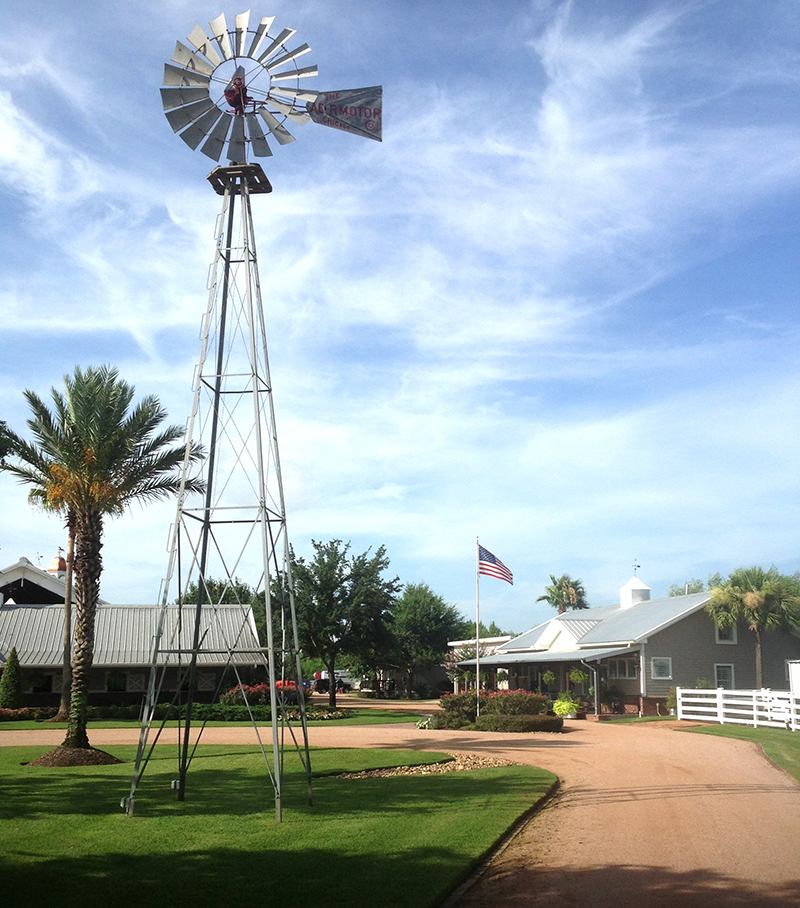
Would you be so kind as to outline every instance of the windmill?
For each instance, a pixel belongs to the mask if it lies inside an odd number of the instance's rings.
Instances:
[[[156,721],[157,706],[167,689],[176,691],[171,705],[183,715],[179,736],[179,773],[172,785],[180,801],[185,798],[187,774],[198,736],[191,736],[199,695],[217,697],[227,676],[234,677],[252,719],[253,715],[243,680],[254,663],[267,667],[273,752],[271,762],[254,719],[254,727],[274,790],[276,819],[280,821],[284,745],[288,737],[303,761],[311,801],[311,775],[299,641],[290,568],[286,513],[250,197],[273,191],[260,165],[247,158],[272,156],[271,141],[283,146],[295,141],[289,129],[311,122],[381,141],[382,87],[324,92],[307,89],[307,79],[317,75],[317,66],[298,67],[298,60],[311,49],[305,44],[289,48],[294,29],[273,30],[274,17],[264,17],[251,29],[249,12],[236,16],[233,30],[228,28],[224,14],[209,23],[210,34],[197,24],[184,44],[178,41],[170,62],[165,65],[162,102],[169,125],[189,147],[218,162],[224,151],[229,164],[216,167],[206,178],[223,200],[215,236],[215,257],[209,276],[207,308],[202,322],[200,358],[195,373],[192,411],[187,424],[187,452],[193,443],[203,444],[207,457],[204,465],[205,495],[198,497],[183,493],[191,464],[185,463],[175,522],[170,535],[168,567],[161,591],[146,704],[130,793],[121,804],[132,816],[136,791],[167,720]],[[255,579],[250,586],[264,602],[266,646],[260,644],[254,632],[251,604],[241,593],[240,574]],[[205,667],[213,657],[224,657],[227,671],[215,678]],[[297,735],[287,719],[295,698],[300,716],[300,731]]]

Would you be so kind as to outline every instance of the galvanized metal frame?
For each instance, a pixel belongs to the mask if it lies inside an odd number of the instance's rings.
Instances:
[[[263,584],[266,606],[267,644],[259,654],[268,672],[272,718],[272,768],[261,745],[274,790],[276,820],[281,821],[283,760],[287,729],[306,769],[309,804],[312,798],[310,758],[304,697],[298,692],[303,740],[299,740],[286,720],[286,700],[275,684],[289,675],[301,689],[303,681],[291,571],[282,479],[250,196],[272,191],[259,164],[240,164],[216,168],[208,180],[223,200],[215,237],[216,251],[202,331],[201,353],[195,376],[193,410],[186,429],[187,454],[169,550],[168,567],[161,594],[162,611],[154,644],[146,705],[129,796],[121,801],[129,816],[133,814],[136,791],[164,724],[153,734],[155,711],[167,666],[174,657],[186,681],[185,718],[179,742],[179,777],[172,784],[179,800],[185,799],[187,775],[196,743],[192,741],[198,658],[204,651],[204,623],[216,608],[208,599],[206,581],[211,578],[225,579],[232,588],[240,570],[259,579],[249,585],[258,590]],[[189,500],[184,487],[192,469],[187,451],[194,442],[203,444],[207,456],[203,467],[206,487],[202,505]],[[173,579],[178,587],[178,622],[171,630],[164,626]],[[276,642],[273,623],[276,605],[280,608],[281,640]],[[281,603],[273,603],[271,582],[281,578]],[[185,593],[192,582],[198,584],[195,602],[185,602]],[[191,643],[185,643],[185,610],[191,625]],[[229,641],[229,663],[233,664],[237,640]],[[247,397],[253,402],[251,416],[242,415]],[[247,604],[242,602],[242,621],[249,621]],[[238,230],[236,204],[239,199]]]

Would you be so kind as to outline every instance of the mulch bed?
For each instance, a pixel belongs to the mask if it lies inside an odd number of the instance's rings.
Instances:
[[[104,751],[93,748],[74,748],[59,746],[26,765],[41,767],[65,767],[88,766],[119,764],[125,762]]]
[[[514,765],[512,761],[489,758],[467,753],[453,753],[451,761],[414,766],[404,766],[367,771],[337,774],[336,778],[347,779],[381,778],[422,774],[437,774],[450,772],[465,771],[490,767]]]

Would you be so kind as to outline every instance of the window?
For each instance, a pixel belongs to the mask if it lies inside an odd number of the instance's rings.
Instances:
[[[735,624],[724,628],[717,626],[716,629],[716,642],[719,644],[724,644],[733,645],[737,644],[737,629]]]
[[[715,664],[715,687],[730,690],[734,690],[734,666],[731,664]]]
[[[611,679],[636,679],[638,674],[638,664],[636,659],[613,659],[608,661],[608,677]]]
[[[126,672],[113,670],[106,673],[106,692],[125,692],[126,688],[127,677]]]
[[[30,683],[30,689],[32,693],[51,693],[53,690],[53,675],[40,672],[36,672],[31,676]]]
[[[672,661],[671,657],[651,657],[651,672],[653,680],[672,680]]]

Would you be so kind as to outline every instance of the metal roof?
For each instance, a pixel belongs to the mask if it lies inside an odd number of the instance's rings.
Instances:
[[[100,604],[97,611],[93,665],[98,666],[149,666],[161,607],[154,605],[116,605]],[[61,666],[63,653],[63,605],[21,605],[17,606],[0,606],[0,663],[4,663],[11,648],[16,647],[21,665],[40,668]],[[226,665],[228,649],[238,650],[233,661],[242,665],[262,662],[252,611],[249,607],[237,605],[205,606],[202,611],[201,626],[205,634],[197,664],[207,665]],[[194,620],[193,609],[184,610],[180,642],[175,630],[178,620],[178,606],[167,606],[161,651],[190,647]],[[167,661],[167,655],[162,652],[160,663]]]
[[[701,609],[710,599],[709,591],[690,595],[670,597],[653,600],[645,600],[622,610],[619,606],[606,608],[606,613],[598,623],[581,638],[580,645],[584,646],[631,642],[637,642],[675,623],[688,615]],[[588,618],[593,609],[583,614]]]
[[[505,667],[511,665],[535,663],[573,663],[581,661],[597,661],[603,658],[610,658],[635,652],[636,648],[626,647],[611,647],[566,651],[528,651],[497,653],[480,659],[480,666],[490,666]],[[475,665],[475,659],[459,662],[459,665]]]
[[[710,597],[709,591],[685,596],[668,597],[655,600],[645,600],[623,609],[620,605],[597,607],[558,615],[522,634],[501,647],[497,654],[545,652],[554,657],[559,654],[543,649],[542,640],[554,640],[553,625],[559,626],[576,638],[578,647],[589,649],[600,646],[628,646],[639,642],[704,607]]]

